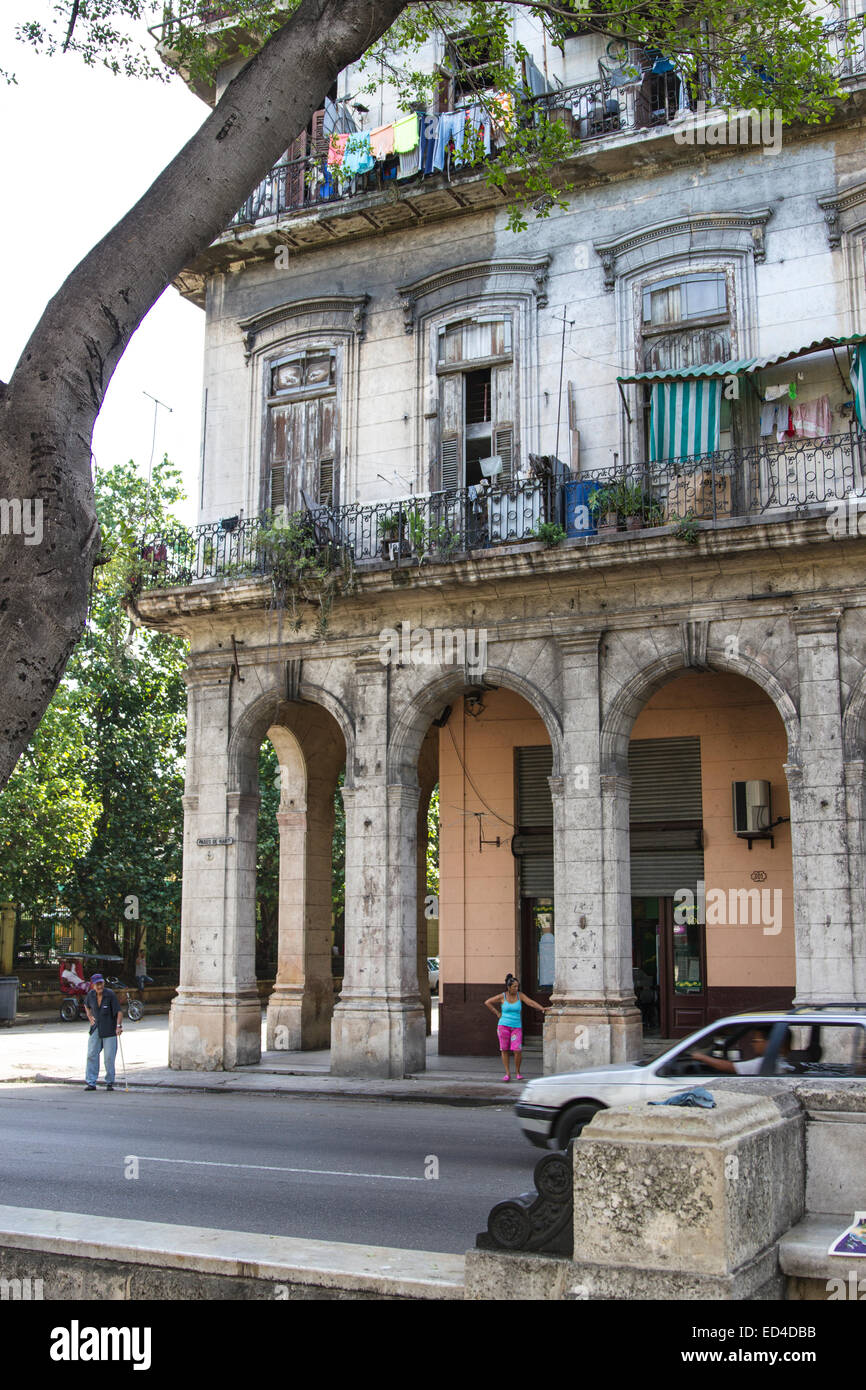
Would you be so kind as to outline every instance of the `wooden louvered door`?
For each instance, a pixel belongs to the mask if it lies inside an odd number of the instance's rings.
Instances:
[[[465,410],[464,401],[464,379],[462,373],[452,373],[441,378],[439,386],[440,398],[439,422],[440,426],[440,468],[439,489],[449,491],[461,488],[464,482],[464,462],[465,458],[464,429]]]
[[[332,396],[272,407],[271,426],[269,505],[272,510],[284,507],[290,512],[300,510],[303,504],[302,494],[322,505],[335,505],[337,500],[336,454],[336,401]]]
[[[273,512],[284,507],[292,511],[294,504],[295,481],[303,454],[305,427],[305,403],[297,402],[272,408],[270,416],[270,446],[268,500],[267,504]]]
[[[308,153],[309,141],[308,134],[305,130],[292,144],[289,148],[287,157],[288,165],[286,176],[286,209],[290,210],[302,207],[306,200],[306,158]]]

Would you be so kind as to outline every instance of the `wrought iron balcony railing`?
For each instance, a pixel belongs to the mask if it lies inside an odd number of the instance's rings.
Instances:
[[[510,485],[460,489],[372,504],[355,503],[339,507],[319,506],[285,519],[232,517],[191,529],[179,528],[148,540],[142,547],[137,588],[156,589],[219,579],[267,577],[288,559],[335,568],[383,563],[393,567],[445,561],[523,541],[541,540],[555,544],[563,533],[589,541],[606,539],[615,531],[718,524],[733,519],[781,520],[793,514],[831,514],[852,496],[866,496],[866,434],[855,430],[821,439],[792,439],[669,462],[600,471],[562,486],[549,477],[521,480]]]

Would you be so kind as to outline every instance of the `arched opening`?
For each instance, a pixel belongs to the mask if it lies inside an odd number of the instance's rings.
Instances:
[[[553,877],[553,807],[550,784],[555,752],[546,722],[530,701],[489,671],[483,685],[434,690],[435,700],[425,699],[427,726],[417,757],[418,797],[419,991],[425,1004],[426,962],[430,952],[430,899],[436,897],[438,948],[438,1034],[430,1051],[444,1057],[466,1055],[490,1058],[491,1071],[498,1067],[496,1023],[483,1001],[502,989],[506,973],[517,973],[524,992],[546,1005],[552,989],[555,912]],[[438,785],[438,895],[427,894],[427,841],[430,797]],[[540,1071],[542,1014],[523,1008],[524,1043]]]
[[[789,745],[784,722],[769,696],[754,682],[734,673],[704,670],[678,674],[649,696],[634,721],[628,742],[631,939],[635,992],[646,1036],[681,1037],[716,1018],[746,1009],[789,1006],[796,988],[793,876],[786,763]]]

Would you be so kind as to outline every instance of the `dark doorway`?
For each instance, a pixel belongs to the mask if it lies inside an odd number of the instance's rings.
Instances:
[[[694,909],[678,908],[675,914],[673,897],[632,897],[632,930],[634,983],[636,999],[641,1012],[645,1034],[674,1038],[683,1037],[706,1024],[707,1001],[705,927],[697,921]]]
[[[552,897],[527,897],[522,899],[521,930],[521,991],[544,1007],[549,1006],[554,982],[555,958],[554,931],[554,905]],[[543,1014],[524,1005],[522,1016],[524,1035],[541,1036],[543,1032]]]

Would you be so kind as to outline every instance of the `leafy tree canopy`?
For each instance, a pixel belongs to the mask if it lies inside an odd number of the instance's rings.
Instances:
[[[360,60],[367,91],[376,92],[384,78],[397,87],[403,107],[432,98],[437,78],[423,54],[434,35],[447,40],[460,33],[464,55],[483,63],[485,89],[516,90],[526,49],[512,37],[514,9],[527,11],[556,46],[577,32],[603,35],[611,62],[627,69],[635,46],[669,57],[728,104],[746,108],[770,106],[786,119],[813,122],[828,119],[840,90],[834,71],[840,52],[829,45],[825,19],[808,0],[757,0],[749,7],[723,0],[563,0],[548,5],[526,0],[503,3],[409,0],[395,24]],[[172,7],[150,0],[33,0],[35,16],[17,26],[16,36],[44,53],[75,52],[88,64],[102,63],[118,74],[166,77],[166,69],[153,57],[156,37],[171,65],[191,80],[209,82],[228,58],[249,57],[259,51],[299,7],[301,0],[180,0]],[[551,172],[576,143],[559,121],[536,117],[531,123],[512,121],[506,144],[487,167],[487,178],[503,187],[516,172],[521,175],[522,202],[531,201],[539,217],[561,203],[564,186]],[[852,50],[858,39],[854,23],[847,39]],[[519,215],[513,216],[514,227],[525,225]]]

